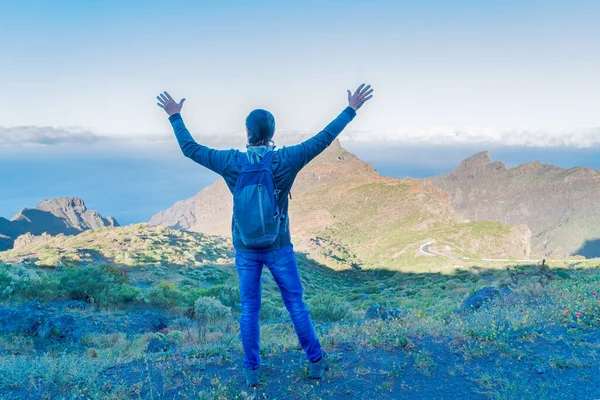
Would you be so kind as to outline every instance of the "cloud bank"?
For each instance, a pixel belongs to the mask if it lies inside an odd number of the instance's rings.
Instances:
[[[377,144],[448,145],[463,145],[476,144],[530,147],[560,147],[583,148],[600,145],[600,128],[582,128],[547,130],[539,129],[523,129],[501,130],[485,128],[454,128],[443,127],[423,130],[405,130],[401,129],[380,131],[351,130],[344,131],[339,137],[346,142]],[[91,144],[121,148],[135,147],[139,148],[176,147],[176,142],[173,134],[124,135],[103,135],[95,133],[89,129],[77,127],[60,128],[52,127],[24,126],[8,128],[0,127],[0,147],[19,147],[74,146]],[[244,148],[245,140],[245,132],[238,132],[226,134],[192,134],[197,141],[208,146],[218,148]],[[314,135],[316,131],[304,130],[277,130],[274,140],[279,147],[298,143]]]
[[[600,144],[600,128],[581,128],[546,130],[542,129],[531,129],[527,128],[519,129],[500,130],[487,128],[468,128],[464,129],[443,127],[424,130],[389,130],[382,132],[350,131],[342,133],[341,138],[358,142],[405,143],[420,145],[450,145],[483,144],[510,146],[539,147],[565,147],[582,148],[595,146]]]
[[[85,144],[101,142],[104,138],[87,129],[76,127],[62,128],[30,126],[22,126],[7,128],[0,126],[0,146],[50,146],[66,144]]]

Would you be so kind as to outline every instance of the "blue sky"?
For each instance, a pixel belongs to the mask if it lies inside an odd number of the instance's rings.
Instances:
[[[600,2],[596,1],[336,1],[58,1],[0,0],[0,74],[3,83],[0,98],[0,126],[83,126],[100,133],[118,135],[166,133],[170,130],[153,97],[164,88],[176,97],[187,97],[184,115],[190,127],[200,134],[223,134],[243,131],[243,119],[252,108],[267,108],[276,115],[278,129],[319,129],[345,106],[345,90],[367,80],[376,88],[375,96],[352,126],[362,139],[394,137],[458,129],[505,138],[497,131],[519,136],[526,130],[550,131],[559,136],[566,129],[599,127],[600,87]]]

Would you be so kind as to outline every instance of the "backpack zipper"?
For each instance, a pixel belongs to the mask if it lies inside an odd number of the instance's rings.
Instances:
[[[261,221],[262,231],[263,235],[267,234],[266,233],[266,231],[264,219],[264,213],[262,199],[262,190],[263,186],[262,185],[258,185],[259,199],[259,209]]]

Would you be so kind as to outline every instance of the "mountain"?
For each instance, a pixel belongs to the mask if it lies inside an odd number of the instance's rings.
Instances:
[[[88,210],[83,200],[76,198],[58,198],[42,201],[34,208],[27,208],[20,211],[9,220],[0,217],[0,251],[12,248],[15,239],[24,234],[40,235],[44,233],[55,235],[59,234],[72,235],[91,229],[97,229],[105,227],[118,226],[117,221],[111,217],[103,218],[96,210]]]
[[[547,256],[562,257],[572,255],[583,255],[589,257],[600,257],[600,212],[600,172],[586,167],[577,167],[566,169],[536,161],[522,164],[514,168],[507,168],[505,164],[491,161],[488,152],[484,151],[466,159],[452,172],[431,178],[431,182],[441,189],[450,192],[453,207],[468,218],[475,221],[487,220],[496,221],[506,224],[526,224],[532,231],[532,251]]]
[[[291,230],[296,248],[307,251],[322,263],[339,268],[353,266],[395,268],[426,262],[436,257],[425,257],[419,249],[422,244],[434,241],[435,250],[450,255],[480,257],[526,257],[529,252],[528,237],[530,233],[526,227],[512,227],[492,222],[468,222],[452,208],[449,195],[428,181],[409,179],[398,179],[380,176],[371,164],[365,163],[355,155],[346,151],[337,140],[331,146],[299,173],[293,188],[290,203]],[[150,224],[220,235],[230,235],[232,197],[222,179],[193,197],[176,203],[170,208],[157,214],[151,219]]]

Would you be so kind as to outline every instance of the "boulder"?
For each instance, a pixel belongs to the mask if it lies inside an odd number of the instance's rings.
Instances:
[[[494,287],[485,287],[478,290],[463,301],[462,305],[460,309],[461,312],[471,312],[479,309],[484,306],[488,304],[497,297],[507,295],[511,293],[511,291],[508,287],[499,289]]]
[[[386,320],[404,318],[411,315],[410,311],[402,309],[396,308],[388,308],[378,305],[373,305],[367,310],[365,315],[365,319],[376,320],[374,319]]]

